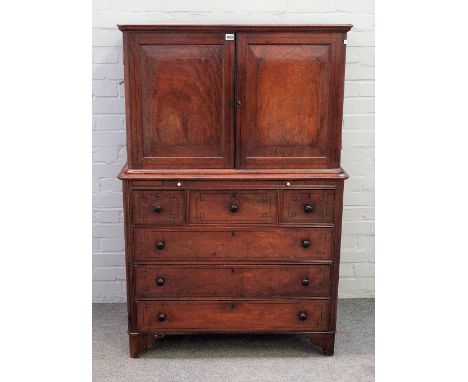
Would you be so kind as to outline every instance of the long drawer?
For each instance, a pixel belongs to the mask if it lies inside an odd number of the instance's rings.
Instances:
[[[287,331],[295,332],[318,331],[329,331],[330,319],[330,300],[291,299],[287,300],[268,300],[246,301],[233,300],[223,301],[205,301],[201,300],[191,301],[136,301],[137,331],[163,333],[167,331],[178,332],[188,331],[195,332],[264,332]]]
[[[333,228],[284,228],[266,229],[256,228],[239,230],[234,228],[216,229],[203,231],[197,230],[163,230],[139,227],[134,227],[134,261],[141,262],[150,262],[207,261],[211,262],[222,261],[297,261],[328,260],[332,258],[332,248]]]
[[[211,266],[207,265],[185,265],[173,266],[145,265],[135,267],[136,298],[166,298],[189,297],[241,297],[246,298],[269,297],[330,297],[330,265],[226,265]]]

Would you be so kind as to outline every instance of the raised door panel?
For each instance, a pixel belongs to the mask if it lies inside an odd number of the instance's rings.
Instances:
[[[131,127],[129,168],[220,168],[233,167],[232,112],[234,42],[225,41],[223,33],[152,32],[154,33],[135,33],[131,35],[129,68],[134,70],[127,73],[134,78],[129,88],[129,96],[131,111]]]
[[[343,86],[342,66],[344,48],[342,34],[315,33],[239,33],[237,41],[238,59],[237,106],[237,127],[238,131],[237,168],[334,168],[339,166],[339,159],[341,132],[341,110]]]

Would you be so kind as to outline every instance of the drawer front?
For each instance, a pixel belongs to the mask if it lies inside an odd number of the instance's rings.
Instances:
[[[190,196],[189,217],[190,223],[197,224],[247,224],[251,223],[258,224],[277,224],[277,190],[253,190],[251,191],[191,191]]]
[[[290,190],[281,192],[282,204],[281,219],[281,223],[329,223],[333,222],[334,214],[334,190]]]
[[[260,332],[293,331],[299,332],[308,331],[329,331],[330,313],[330,305],[329,300],[297,300],[217,301],[140,301],[136,302],[137,314],[137,329],[141,331],[163,333],[167,330],[171,331],[220,332]]]
[[[291,261],[331,260],[332,256],[332,248],[333,228],[285,228],[265,230],[225,230],[201,231],[175,230],[163,230],[135,227],[134,232],[134,261],[145,262],[166,262],[201,261],[209,262],[224,261]]]
[[[180,191],[136,190],[132,192],[132,216],[134,224],[176,225],[182,225],[185,220],[185,191]]]
[[[246,298],[265,297],[330,297],[330,275],[331,269],[330,265],[297,265],[275,266],[262,265],[254,266],[237,265],[205,266],[196,265],[184,266],[160,266],[149,265],[145,266],[135,266],[135,280],[137,298],[152,298],[201,297],[242,297]]]

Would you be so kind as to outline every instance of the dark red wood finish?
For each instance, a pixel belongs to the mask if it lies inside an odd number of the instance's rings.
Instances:
[[[229,191],[208,190],[204,191],[191,191],[190,196],[189,219],[190,223],[197,224],[272,224],[277,222],[277,192],[274,190],[235,190]]]
[[[150,334],[156,335],[211,331],[232,332],[304,332],[330,356],[333,352],[334,334],[336,323],[343,183],[347,176],[345,173],[296,175],[290,181],[286,174],[269,174],[267,180],[251,179],[250,173],[238,173],[237,179],[231,174],[208,179],[203,175],[185,175],[183,182],[176,180],[175,175],[129,173],[124,169],[120,175],[124,182],[126,233],[126,247],[131,355],[135,356],[156,340]],[[179,193],[184,196],[180,204],[185,205],[187,217],[191,210],[192,195],[199,195],[201,189],[219,194],[228,193],[232,182],[236,189],[263,196],[273,192],[278,195],[303,194],[307,196],[302,202],[312,200],[315,207],[321,201],[331,209],[327,219],[283,223],[279,220],[288,207],[282,196],[277,199],[277,220],[265,223],[238,224],[235,220],[214,224],[193,223],[187,218],[181,226],[148,224],[137,224],[130,218],[135,209],[133,194]],[[249,330],[238,323],[251,312],[250,308],[238,314],[223,316],[215,302],[230,300],[235,306],[239,302],[254,302],[267,299],[269,305],[256,305],[269,321],[267,325],[259,322]],[[317,301],[327,301],[328,327],[320,330],[292,320],[292,311],[303,309],[302,300],[311,306]],[[162,313],[178,316],[178,320],[161,326],[153,319],[143,319],[139,302],[156,302],[147,306],[151,313],[164,302],[170,309]],[[288,320],[277,322],[269,309],[280,299],[288,302]],[[189,319],[202,311],[211,312],[226,326],[213,325],[199,326],[197,318]],[[308,216],[315,212],[307,213],[298,208],[298,213]],[[162,285],[158,285],[158,278],[164,279]],[[164,243],[161,249],[156,245]],[[313,277],[314,271],[321,271]],[[136,338],[143,335],[142,341]]]
[[[141,332],[169,332],[173,331],[184,332],[265,332],[286,331],[291,332],[328,331],[330,327],[330,300],[293,299],[283,300],[256,300],[246,301],[233,300],[217,301],[195,301],[191,300],[165,301],[156,300],[148,301],[140,301],[136,302],[137,319],[136,328]]]
[[[341,118],[338,114],[339,104],[342,103],[343,85],[341,79],[342,63],[341,58],[345,49],[343,34],[329,33],[238,33],[237,38],[238,67],[237,90],[237,163],[237,168],[339,168]]]
[[[128,133],[127,137],[129,149],[128,163],[130,168],[232,168],[233,156],[233,101],[234,45],[224,39],[224,33],[205,31],[203,32],[162,32],[158,33],[128,32],[124,34],[124,50],[126,70],[126,93]]]
[[[135,293],[138,298],[168,298],[166,299],[193,297],[203,298],[208,297],[251,298],[286,297],[330,297],[330,265],[321,264],[309,265],[225,265],[135,265]]]
[[[291,223],[295,224],[302,223],[326,223],[333,222],[333,209],[335,194],[334,190],[288,190],[281,193],[282,206],[281,221],[283,223]]]
[[[126,25],[119,27],[124,33],[124,49],[128,163],[118,177],[123,180],[129,345],[131,358],[137,356],[167,334],[214,332],[227,333],[303,333],[328,356],[334,353],[344,181],[348,175],[340,168],[341,130],[346,33],[350,25],[216,25],[212,26]],[[234,40],[225,40],[225,34],[234,34]]]
[[[132,218],[134,224],[176,225],[184,224],[185,220],[185,195],[183,191],[174,191],[144,190],[145,189],[132,192]]]
[[[324,26],[202,26],[196,26],[119,26],[124,33],[124,51],[125,59],[128,165],[130,169],[225,168],[306,169],[338,169],[340,160],[345,47],[344,40],[350,25]],[[225,34],[235,35],[234,40],[226,40]],[[234,114],[238,122],[234,130]]]
[[[227,262],[236,263],[240,262],[249,263],[283,263],[306,262],[318,260],[326,261],[332,259],[333,227],[298,228],[254,227],[242,228],[235,226],[231,227],[199,228],[192,227],[181,229],[160,229],[137,227],[133,229],[134,246],[133,255],[133,261],[141,263],[179,263],[183,262],[212,263]],[[164,242],[164,248],[159,249],[155,246],[159,242]],[[309,242],[308,246],[304,248],[304,241]]]

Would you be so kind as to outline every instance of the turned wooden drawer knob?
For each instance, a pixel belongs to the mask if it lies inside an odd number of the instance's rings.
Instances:
[[[303,240],[302,242],[302,246],[305,248],[309,248],[311,244],[309,240]]]
[[[159,286],[163,286],[165,281],[163,277],[158,277],[156,281],[156,284]]]
[[[308,286],[310,283],[309,279],[306,277],[302,279],[302,285],[304,286]]]
[[[232,204],[230,207],[230,211],[233,213],[237,212],[239,209],[239,205],[235,204]]]
[[[305,312],[300,312],[299,314],[299,318],[301,321],[305,321],[307,318],[307,313]]]
[[[154,211],[154,212],[159,213],[162,211],[162,207],[160,205],[156,205],[153,207]]]
[[[159,251],[160,250],[164,249],[165,245],[164,241],[159,241],[156,243],[156,247]]]
[[[305,213],[309,213],[313,212],[313,206],[309,203],[307,203],[304,207],[304,211]]]
[[[160,313],[158,316],[158,320],[161,322],[166,320],[166,315],[164,313]]]

